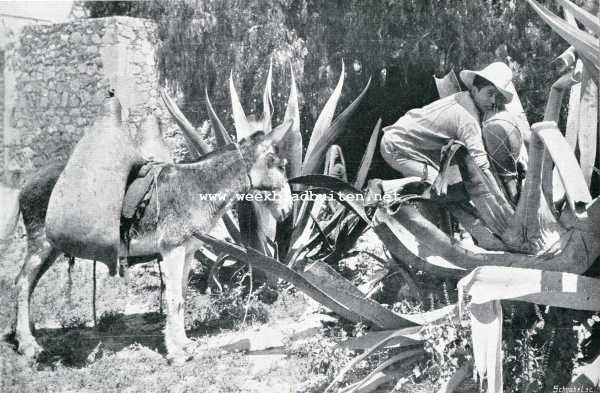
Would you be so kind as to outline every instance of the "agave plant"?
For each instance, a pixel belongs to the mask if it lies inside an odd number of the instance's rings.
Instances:
[[[552,86],[543,122],[534,125],[529,148],[529,169],[521,199],[514,210],[502,195],[493,195],[468,156],[457,147],[457,160],[464,178],[471,179],[465,185],[475,208],[469,211],[455,207],[452,212],[477,241],[479,247],[464,248],[454,242],[424,218],[414,206],[404,205],[393,211],[379,210],[374,218],[376,231],[394,255],[409,265],[418,266],[436,275],[463,279],[458,284],[461,305],[463,295],[470,294],[475,370],[488,380],[488,392],[503,392],[501,350],[502,326],[501,299],[512,299],[575,309],[600,311],[600,280],[583,276],[600,254],[598,198],[592,199],[588,189],[596,155],[598,95],[592,80],[597,84],[600,48],[597,38],[553,14],[534,0],[527,0],[533,9],[559,34],[571,44],[582,63],[584,76],[579,83],[572,72],[565,74]],[[599,20],[567,0],[560,0],[561,5],[589,30],[596,33],[600,27]],[[556,126],[564,93],[573,86],[566,140]],[[499,217],[508,217],[503,233],[492,234],[493,220]],[[573,153],[576,142],[580,150],[579,163]]]

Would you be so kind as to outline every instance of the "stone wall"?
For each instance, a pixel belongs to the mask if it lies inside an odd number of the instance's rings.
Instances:
[[[66,159],[74,145],[93,122],[102,102],[110,89],[114,89],[123,107],[123,119],[134,137],[143,118],[159,105],[158,75],[155,65],[156,28],[153,23],[147,20],[125,17],[113,17],[94,19],[85,19],[63,24],[25,26],[15,41],[7,47],[5,53],[4,81],[3,136],[3,162],[4,182],[17,187],[32,171],[50,161]],[[176,156],[180,158],[185,155],[181,136],[175,135],[172,125],[166,139]]]
[[[0,48],[0,174],[4,173],[4,144],[4,108],[5,106],[3,94],[5,90],[4,77],[4,51]],[[0,176],[0,182],[2,182],[2,176]]]

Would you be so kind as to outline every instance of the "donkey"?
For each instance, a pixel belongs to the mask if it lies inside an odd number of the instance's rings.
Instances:
[[[267,135],[259,131],[239,142],[210,153],[191,163],[181,164],[166,163],[156,178],[155,189],[151,191],[147,205],[132,228],[127,262],[129,266],[151,260],[158,257],[162,258],[167,312],[165,339],[169,363],[181,363],[188,359],[191,341],[187,338],[184,328],[184,292],[193,254],[201,245],[193,235],[199,233],[208,233],[225,212],[230,203],[243,194],[262,194],[254,200],[262,200],[275,219],[282,221],[292,209],[292,197],[285,173],[286,160],[279,157],[277,145],[292,126],[288,121]],[[27,234],[27,251],[24,264],[16,280],[17,295],[15,337],[18,343],[18,352],[33,359],[43,350],[30,331],[30,300],[37,283],[44,273],[63,252],[50,242],[46,236],[45,221],[50,195],[65,165],[49,165],[36,173],[31,180],[24,185],[19,195],[19,208],[13,220],[12,233],[17,224],[18,214],[22,215]],[[105,261],[101,257],[96,260],[109,265],[115,261]]]

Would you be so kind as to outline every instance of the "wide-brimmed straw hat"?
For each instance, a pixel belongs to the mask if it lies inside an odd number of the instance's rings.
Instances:
[[[476,74],[477,75],[487,80],[494,85],[501,94],[505,97],[507,102],[512,101],[513,94],[510,90],[510,86],[512,82],[512,72],[508,66],[501,62],[494,62],[483,69],[479,71],[466,70],[460,71],[460,77],[469,90],[473,87],[473,82]]]

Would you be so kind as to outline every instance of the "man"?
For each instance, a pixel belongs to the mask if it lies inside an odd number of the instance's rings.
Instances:
[[[388,164],[404,176],[416,176],[431,184],[438,175],[442,148],[452,139],[462,142],[491,185],[496,188],[493,192],[501,192],[492,172],[482,135],[481,123],[485,113],[493,112],[512,100],[513,96],[511,91],[512,73],[508,66],[500,62],[495,62],[479,71],[464,70],[459,75],[469,91],[460,92],[438,100],[424,107],[410,110],[393,125],[385,127],[380,146],[381,155]],[[511,200],[515,197],[510,195]]]
[[[438,175],[441,149],[452,139],[463,142],[471,156],[491,179],[490,166],[482,139],[481,122],[484,113],[494,110],[498,100],[509,102],[512,98],[512,93],[507,89],[512,79],[512,72],[504,63],[496,62],[479,71],[463,70],[459,76],[470,91],[460,92],[436,101],[422,108],[410,110],[395,123],[383,128],[384,134],[380,144],[382,157],[390,166],[406,176],[418,176],[431,184]]]

